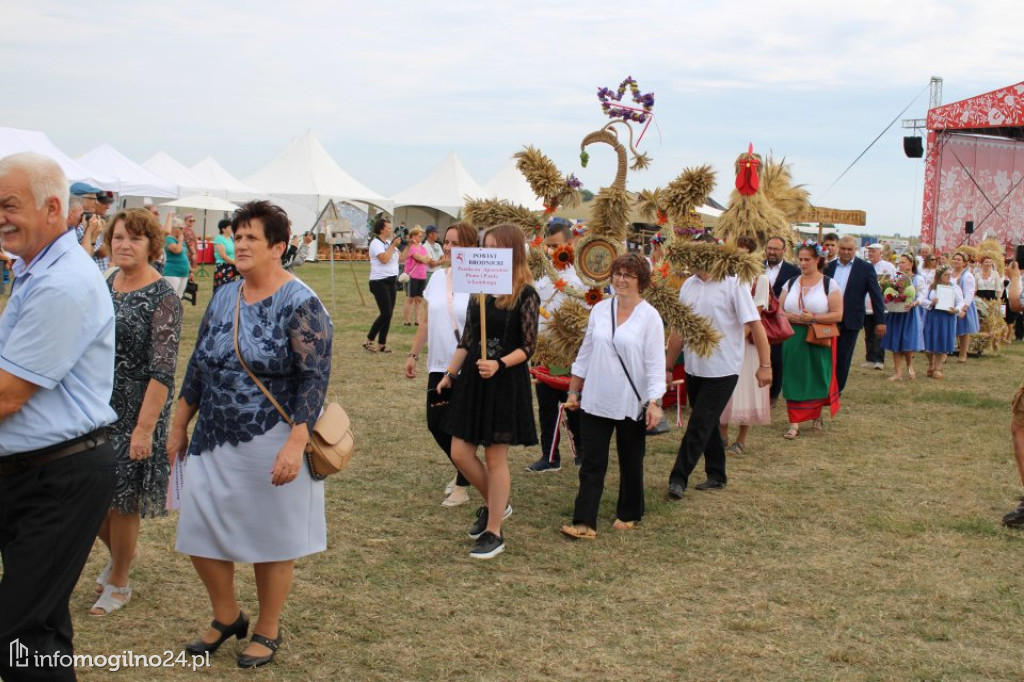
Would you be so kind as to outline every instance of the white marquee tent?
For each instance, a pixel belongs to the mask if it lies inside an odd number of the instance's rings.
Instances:
[[[50,158],[59,163],[70,183],[84,181],[106,190],[114,190],[115,179],[95,169],[85,167],[68,156],[55,146],[44,132],[5,127],[0,127],[0,158],[16,153],[27,152],[35,152]]]
[[[78,160],[83,166],[114,179],[114,186],[103,187],[124,196],[137,196],[163,198],[176,198],[178,194],[177,187],[126,157],[108,144],[104,144],[81,156]]]
[[[481,186],[471,177],[454,152],[451,152],[425,179],[392,197],[395,207],[395,220],[399,222],[416,223],[432,223],[443,229],[457,219],[464,205],[465,197],[483,198],[487,195]],[[422,209],[433,209],[428,212]]]
[[[321,210],[330,200],[339,199],[390,209],[391,201],[363,185],[343,170],[330,156],[312,132],[308,130],[304,135],[294,141],[275,159],[244,181],[260,195],[266,196],[277,202],[288,212],[297,233],[306,232],[314,226]]]
[[[140,165],[169,182],[177,188],[179,196],[187,196],[205,193],[216,193],[214,188],[208,185],[189,169],[165,152],[161,151]]]
[[[191,168],[191,172],[209,187],[211,191],[219,196],[223,194],[229,200],[250,198],[259,194],[256,190],[239,180],[227,171],[211,156],[208,156]]]
[[[495,175],[483,186],[484,196],[508,201],[514,204],[523,206],[531,210],[543,211],[543,203],[534,193],[526,179],[516,166],[515,158],[510,158]]]

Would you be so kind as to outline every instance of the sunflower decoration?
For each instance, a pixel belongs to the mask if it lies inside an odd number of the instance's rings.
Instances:
[[[574,262],[574,254],[572,244],[564,244],[556,248],[552,256],[552,262],[555,268],[561,271],[573,266]]]
[[[592,307],[605,298],[603,292],[598,288],[592,287],[585,292],[584,299],[587,304]]]

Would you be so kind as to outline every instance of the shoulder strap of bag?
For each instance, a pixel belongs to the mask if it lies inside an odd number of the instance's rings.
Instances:
[[[242,296],[242,286],[239,286],[234,318],[234,347],[236,355],[242,367],[260,390],[277,410],[285,421],[291,426],[295,426],[293,420],[284,410],[259,379],[254,374],[245,362],[240,351],[238,336],[239,329],[240,309],[240,304]]]
[[[610,305],[611,313],[612,335],[612,345],[620,364],[633,391],[638,400],[642,403],[644,402],[639,393],[618,351],[615,341],[616,322],[615,299],[613,298]]]

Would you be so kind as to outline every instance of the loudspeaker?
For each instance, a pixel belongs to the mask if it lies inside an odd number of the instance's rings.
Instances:
[[[903,138],[903,144],[905,155],[909,158],[923,158],[923,145],[922,138],[918,136],[909,136]]]
[[[968,235],[973,234],[975,225],[973,221],[969,220],[965,222],[965,233]]]

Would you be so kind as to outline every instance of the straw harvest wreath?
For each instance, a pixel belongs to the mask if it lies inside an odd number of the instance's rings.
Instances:
[[[598,88],[602,111],[613,120],[583,137],[580,145],[582,166],[589,160],[588,147],[598,143],[610,146],[618,158],[615,178],[594,197],[585,235],[572,247],[559,248],[550,259],[542,241],[549,216],[562,207],[579,206],[581,182],[572,174],[564,175],[542,151],[529,145],[515,155],[518,168],[544,206],[542,213],[502,200],[468,198],[462,217],[481,229],[507,221],[521,226],[530,240],[529,265],[535,278],[549,277],[555,288],[568,296],[552,314],[546,331],[540,335],[534,360],[544,365],[571,366],[584,337],[591,307],[605,297],[604,289],[611,280],[610,262],[623,251],[630,227],[629,214],[635,207],[643,218],[663,227],[657,236],[666,262],[653,270],[651,285],[642,296],[658,310],[669,332],[678,332],[690,348],[703,357],[710,355],[722,337],[709,321],[678,301],[679,283],[692,272],[703,272],[716,281],[732,275],[751,283],[763,270],[760,255],[739,252],[732,242],[741,234],[749,234],[763,244],[768,237],[777,236],[794,243],[789,221],[808,206],[806,191],[792,186],[788,166],[755,155],[751,146],[737,161],[737,190],[714,235],[729,242],[717,245],[692,240],[705,232],[697,209],[705,204],[715,185],[715,172],[707,165],[685,169],[666,186],[632,195],[626,189],[627,171],[647,169],[652,158],[636,149],[631,121],[648,125],[653,118],[654,93],[642,93],[632,76],[621,82],[618,91]],[[572,266],[587,289],[571,286],[560,274]],[[639,108],[627,107],[620,102],[628,88]]]

